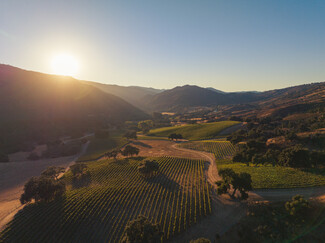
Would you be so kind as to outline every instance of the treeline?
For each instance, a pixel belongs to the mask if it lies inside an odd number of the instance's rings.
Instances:
[[[229,136],[227,139],[237,146],[237,152],[233,158],[233,161],[238,162],[258,164],[268,164],[295,167],[317,167],[325,165],[325,134],[314,132],[317,129],[325,127],[325,118],[324,113],[320,113],[319,115],[304,119],[290,121],[277,118],[268,117],[259,119],[246,119],[246,126]],[[297,133],[305,133],[305,136],[298,136]]]

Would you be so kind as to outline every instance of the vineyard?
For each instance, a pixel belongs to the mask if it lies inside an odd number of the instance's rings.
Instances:
[[[158,175],[149,179],[145,179],[139,175],[137,169],[140,159],[108,160],[96,161],[87,163],[91,177],[91,183],[78,189],[73,185],[70,172],[62,179],[69,183],[68,189],[64,197],[48,203],[40,203],[28,205],[16,215],[14,219],[1,234],[0,241],[11,242],[119,242],[124,233],[126,223],[140,215],[148,217],[152,222],[159,223],[161,229],[164,233],[163,240],[168,239],[186,229],[197,222],[203,217],[211,212],[210,187],[203,175],[204,161],[169,157],[155,159],[159,162],[160,171]]]
[[[221,159],[230,158],[234,155],[235,151],[235,147],[228,141],[215,141],[207,140],[205,141],[199,141],[184,143],[180,145],[180,146],[184,148],[196,150],[209,152],[214,154],[217,160]]]
[[[207,140],[205,141],[199,141],[184,143],[179,146],[189,149],[191,149],[213,153],[215,156],[218,169],[229,168],[233,169],[236,173],[244,172],[249,173],[252,178],[252,185],[254,189],[279,188],[293,188],[304,187],[325,186],[325,175],[320,173],[313,173],[313,171],[295,169],[295,168],[267,165],[269,164],[255,166],[250,164],[234,162],[231,159],[235,152],[235,147],[228,141],[215,141]]]

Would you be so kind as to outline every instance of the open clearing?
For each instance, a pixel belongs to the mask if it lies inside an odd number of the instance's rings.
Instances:
[[[206,123],[180,126],[166,127],[154,129],[150,130],[149,134],[148,135],[160,137],[167,137],[172,133],[178,133],[182,135],[185,139],[192,140],[196,140],[209,139],[217,137],[221,131],[225,130],[227,128],[235,125],[239,123],[240,122],[234,121],[222,121],[220,122]]]

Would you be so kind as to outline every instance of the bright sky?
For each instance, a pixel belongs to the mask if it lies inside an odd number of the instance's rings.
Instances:
[[[240,0],[236,1],[228,0],[150,0],[146,1],[134,0],[99,1],[65,0],[0,0],[0,62],[27,69],[49,73],[53,73],[53,61],[60,55],[67,55],[78,62],[78,71],[74,76],[80,79],[122,85],[134,85],[161,88],[171,88],[178,85],[195,84],[204,87],[212,87],[226,91],[255,90],[265,90],[325,80],[325,0],[319,0]]]

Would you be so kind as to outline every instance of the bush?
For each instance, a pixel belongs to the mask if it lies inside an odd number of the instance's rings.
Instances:
[[[161,242],[161,238],[163,234],[159,229],[159,225],[151,223],[146,217],[142,216],[138,216],[138,218],[132,221],[129,221],[126,227],[125,231],[125,235],[122,240],[123,243],[140,243]]]

